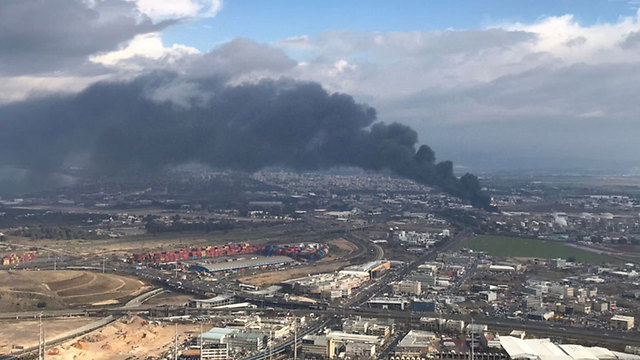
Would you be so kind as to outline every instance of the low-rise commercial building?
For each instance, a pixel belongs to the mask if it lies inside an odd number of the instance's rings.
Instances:
[[[436,335],[432,332],[416,330],[410,330],[407,334],[398,344],[395,351],[395,356],[414,357],[430,353],[434,351],[433,343],[436,339]]]
[[[381,309],[388,310],[405,310],[408,304],[407,300],[403,298],[393,297],[374,297],[367,302],[367,305],[371,308]]]
[[[301,351],[304,353],[305,357],[324,358],[328,358],[333,359],[335,356],[335,349],[336,351],[335,343],[333,340],[325,335],[305,335],[301,341]]]
[[[288,280],[283,283],[287,291],[306,294],[318,295],[326,299],[333,300],[337,298],[346,297],[350,296],[352,290],[361,286],[371,279],[367,272],[341,272],[337,274],[322,274],[296,279]]]
[[[435,312],[436,310],[436,303],[434,300],[418,299],[413,299],[412,302],[412,310],[414,311],[425,312]]]
[[[418,296],[422,294],[422,289],[421,282],[417,281],[404,280],[397,283],[393,284],[394,293],[408,295]]]
[[[236,349],[241,349],[251,351],[257,351],[262,349],[266,347],[267,341],[267,336],[263,334],[259,333],[247,332],[237,332],[230,335],[227,341],[230,347]]]
[[[228,344],[224,343],[223,344],[217,343],[207,342],[205,341],[202,345],[200,352],[200,360],[227,360],[229,357],[229,349]]]
[[[376,356],[376,344],[366,343],[347,343],[345,347],[345,355],[350,358],[372,358]]]
[[[613,329],[620,330],[625,330],[625,331],[633,329],[634,325],[634,320],[635,320],[633,316],[615,315],[610,319],[610,324]]]

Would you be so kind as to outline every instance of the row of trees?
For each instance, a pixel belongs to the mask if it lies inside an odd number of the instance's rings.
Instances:
[[[105,237],[105,235],[100,235],[95,232],[76,227],[52,226],[37,225],[33,226],[25,227],[12,231],[11,235],[31,238],[36,240],[43,239],[69,240],[74,239],[100,239]]]
[[[227,221],[213,221],[191,222],[173,221],[170,223],[161,222],[156,220],[150,220],[145,223],[145,227],[148,233],[155,234],[155,233],[176,232],[202,232],[223,231],[227,231],[235,228],[235,224]]]

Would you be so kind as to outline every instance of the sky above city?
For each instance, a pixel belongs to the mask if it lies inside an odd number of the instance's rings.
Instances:
[[[74,94],[99,81],[124,81],[157,71],[175,72],[181,76],[175,83],[156,90],[150,98],[180,106],[192,106],[194,98],[205,96],[192,79],[224,73],[229,87],[266,79],[288,79],[317,82],[330,92],[346,93],[377,110],[378,121],[406,123],[417,131],[420,142],[429,144],[440,159],[452,159],[459,167],[477,170],[523,170],[540,169],[637,171],[640,127],[640,2],[619,0],[479,1],[346,1],[136,0],[7,0],[0,2],[0,104],[9,105],[62,94]]]

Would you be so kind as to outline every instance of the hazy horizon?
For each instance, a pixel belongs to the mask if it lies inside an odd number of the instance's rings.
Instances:
[[[15,108],[41,108],[42,120],[8,136],[16,142],[31,143],[35,132],[54,139],[69,128],[60,128],[42,103],[62,107],[67,96],[85,96],[82,91],[98,83],[138,83],[162,73],[162,81],[151,82],[131,96],[172,109],[203,109],[215,95],[215,86],[231,88],[267,80],[317,84],[330,95],[347,94],[358,104],[376,109],[376,121],[409,125],[417,134],[416,145],[427,144],[433,149],[438,160],[452,160],[457,170],[490,171],[529,171],[542,170],[635,173],[640,165],[635,155],[640,149],[637,141],[640,85],[640,13],[636,1],[575,1],[509,2],[501,1],[442,3],[408,2],[399,7],[380,2],[330,2],[303,5],[288,0],[270,4],[213,0],[186,0],[172,5],[144,0],[123,0],[42,2],[10,0],[0,3],[0,50],[0,126],[5,130],[30,120]],[[101,115],[119,107],[106,94],[103,102],[95,100],[82,111]],[[21,159],[5,156],[0,166],[21,165]],[[69,163],[84,155],[62,153],[60,161]],[[81,115],[61,111],[58,116],[73,118]]]

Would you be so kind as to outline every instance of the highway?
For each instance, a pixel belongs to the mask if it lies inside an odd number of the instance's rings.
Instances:
[[[461,239],[472,235],[471,231],[461,231],[448,241],[397,270],[389,271],[374,283],[356,294],[340,306],[336,305],[323,309],[311,308],[309,303],[288,302],[278,298],[253,297],[243,293],[238,296],[257,305],[268,304],[276,308],[275,312],[289,312],[300,315],[308,315],[312,312],[326,319],[321,323],[305,330],[298,335],[299,340],[305,335],[322,329],[329,322],[338,320],[346,315],[380,318],[392,318],[400,322],[410,323],[413,328],[420,328],[420,317],[439,317],[439,314],[361,308],[372,297],[382,292],[392,282],[400,280],[424,263],[435,259],[439,253],[448,251],[456,246]],[[640,332],[606,331],[573,326],[562,326],[549,322],[545,322],[490,318],[474,315],[475,322],[488,325],[494,331],[509,331],[515,329],[522,329],[540,336],[579,340],[595,344],[614,344],[615,346],[640,343]],[[0,313],[0,319],[36,319],[41,313],[43,317],[99,316],[100,317],[125,315],[131,313],[145,313],[162,311],[167,314],[179,316],[188,314],[195,316],[231,312],[227,310],[198,309],[175,306],[152,306],[144,304],[145,300],[161,292],[162,288],[142,295],[123,306],[107,306],[82,309]],[[322,229],[322,233],[339,235],[358,246],[357,256],[349,260],[359,263],[371,260],[378,260],[384,258],[384,252],[381,247],[357,236],[353,232],[365,229],[373,225],[368,225],[357,229],[350,229],[331,227]],[[164,282],[154,281],[165,287],[175,287],[180,282],[181,290],[201,295],[213,292],[210,284],[206,284],[206,289],[202,283],[167,278],[163,272],[157,269],[147,269],[137,272],[121,264],[116,271],[123,274],[143,276],[148,280],[162,277],[169,280]],[[289,339],[273,348],[247,358],[243,360],[260,360],[268,357],[270,353],[276,354],[287,350],[293,343],[293,339]],[[445,318],[471,321],[471,315],[444,315]],[[264,309],[241,309],[247,312],[264,312]]]

